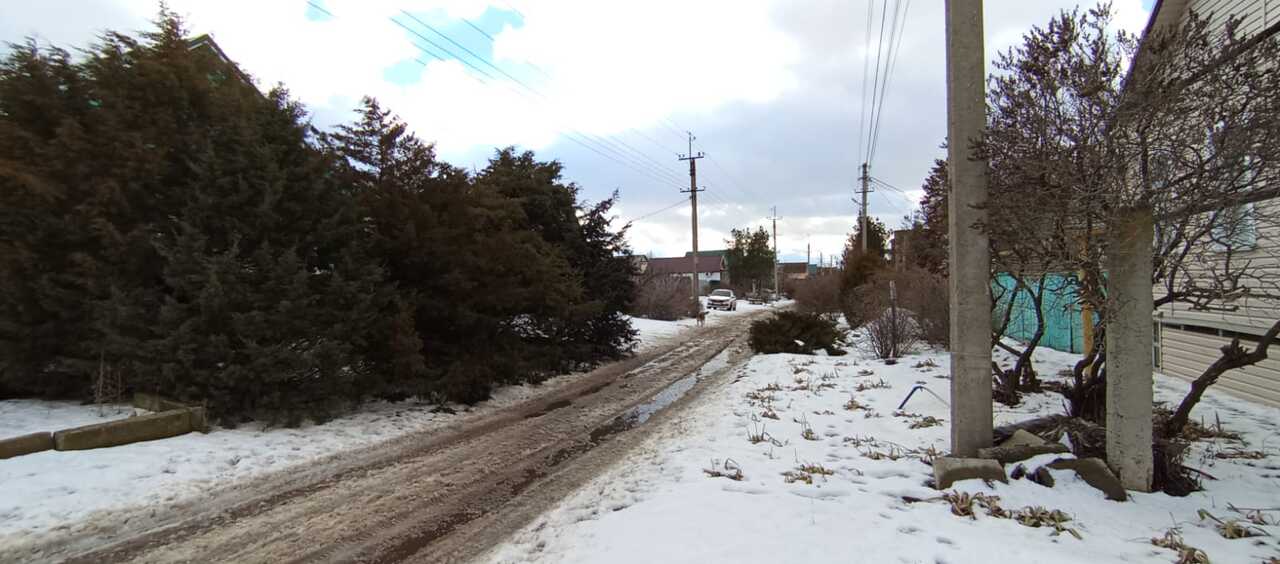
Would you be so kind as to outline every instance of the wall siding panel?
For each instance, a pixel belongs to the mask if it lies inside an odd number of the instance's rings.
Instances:
[[[1192,332],[1167,326],[1162,328],[1161,371],[1167,375],[1190,381],[1199,376],[1220,354],[1220,348],[1230,343],[1229,338]],[[1262,404],[1280,407],[1280,359],[1272,357],[1257,365],[1227,372],[1211,389],[1221,390],[1237,397]],[[1253,343],[1245,343],[1246,347],[1252,348]]]

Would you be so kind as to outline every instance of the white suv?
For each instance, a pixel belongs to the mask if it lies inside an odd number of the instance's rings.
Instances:
[[[736,311],[736,297],[733,291],[728,289],[716,289],[707,297],[707,309],[721,309],[727,311]]]

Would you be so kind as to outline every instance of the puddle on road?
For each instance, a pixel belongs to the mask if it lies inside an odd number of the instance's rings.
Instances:
[[[703,365],[698,371],[675,382],[664,388],[648,401],[635,407],[592,431],[589,435],[592,443],[597,444],[615,434],[631,429],[644,423],[653,415],[681,398],[699,382],[703,374],[713,372],[723,366],[727,366],[727,362],[719,358],[727,352],[722,352]]]

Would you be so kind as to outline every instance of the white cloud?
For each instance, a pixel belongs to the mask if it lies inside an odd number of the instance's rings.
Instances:
[[[589,0],[322,0],[334,19],[308,21],[305,0],[169,0],[173,10],[185,16],[195,32],[212,32],[226,52],[267,87],[281,81],[325,122],[347,119],[361,95],[374,95],[407,120],[423,138],[438,141],[441,155],[459,165],[472,165],[495,146],[519,145],[565,161],[569,176],[586,184],[587,196],[597,200],[620,186],[623,198],[616,212],[628,219],[672,204],[686,171],[671,153],[686,150],[668,121],[694,129],[718,165],[699,162],[699,180],[713,191],[702,204],[702,247],[719,247],[730,228],[761,225],[770,205],[779,205],[779,245],[786,256],[801,256],[810,241],[814,256],[838,252],[854,220],[855,206],[849,200],[860,159],[857,148],[867,0],[652,0],[644,2]],[[913,2],[900,55],[885,104],[882,136],[873,174],[909,192],[922,182],[945,134],[943,3],[930,0]],[[523,25],[493,29],[495,62],[524,78],[551,102],[524,92],[508,80],[482,85],[471,70],[456,61],[440,62],[419,53],[403,30],[390,21],[402,9],[439,18],[478,18],[489,9],[521,12]],[[144,29],[157,10],[155,0],[43,0],[9,8],[0,24],[0,39],[14,41],[33,31],[66,46],[85,45],[101,28]],[[1077,6],[1076,0],[985,2],[988,55],[1014,44],[1031,25],[1042,25],[1060,9]],[[679,255],[689,244],[688,209],[682,207],[648,218],[632,227],[632,242],[637,251]],[[615,135],[638,148],[661,163],[660,182],[575,145],[560,135],[570,129],[596,135]],[[1148,18],[1140,0],[1114,0],[1115,27],[1139,33]],[[417,57],[430,61],[415,84],[397,84],[384,79],[389,66]],[[870,200],[873,214],[895,228],[908,205],[896,194]],[[629,131],[634,128],[656,138],[662,149]],[[482,41],[475,33],[458,41]],[[530,71],[529,61],[547,74]]]

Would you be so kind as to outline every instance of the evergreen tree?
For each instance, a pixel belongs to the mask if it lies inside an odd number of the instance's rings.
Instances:
[[[5,381],[43,382],[50,373],[67,373],[82,394],[99,362],[119,367],[131,387],[208,403],[215,414],[324,414],[333,404],[359,396],[366,367],[355,353],[381,302],[389,296],[380,272],[361,249],[354,203],[331,178],[329,162],[310,145],[303,110],[280,88],[264,97],[235,67],[207,50],[193,49],[177,16],[162,10],[156,29],[137,39],[109,32],[75,65],[61,51],[41,52],[32,45],[15,50],[0,73],[0,158],[4,197],[19,206],[11,228],[14,243],[0,251],[6,274],[39,267],[50,273],[19,284],[7,276],[0,287],[0,340],[20,353],[5,369]]]
[[[887,229],[878,218],[868,218],[868,245],[865,253],[861,246],[861,221],[850,236],[843,252],[843,272],[842,295],[848,296],[852,291],[869,281],[872,275],[885,267],[887,251],[886,244],[887,238]]]
[[[921,199],[921,224],[920,235],[914,239],[915,248],[913,249],[918,265],[934,273],[946,274],[948,254],[948,212],[947,194],[949,183],[947,172],[947,164],[945,160],[937,159],[922,186],[924,194]]]
[[[524,212],[526,228],[540,235],[544,242],[552,246],[571,268],[575,284],[582,289],[582,299],[574,303],[559,316],[534,320],[540,327],[538,334],[550,337],[548,343],[558,343],[559,350],[548,356],[556,371],[585,367],[606,358],[616,358],[629,350],[635,333],[622,313],[634,297],[635,291],[631,253],[625,242],[625,229],[612,231],[609,213],[616,200],[616,195],[593,206],[587,206],[578,200],[580,189],[576,184],[562,182],[562,165],[557,161],[539,162],[532,152],[517,153],[512,147],[496,152],[477,182],[518,203]]]
[[[67,358],[83,352],[76,345],[90,340],[89,303],[97,263],[89,229],[97,212],[91,204],[96,183],[90,181],[94,174],[91,162],[73,166],[68,157],[89,150],[92,144],[80,124],[90,110],[88,86],[67,52],[59,49],[41,50],[34,41],[12,46],[12,52],[0,66],[0,398],[17,394],[37,393],[64,396],[87,391],[87,379],[64,366]]]
[[[324,140],[326,147],[339,158],[339,175],[359,200],[371,249],[397,287],[397,306],[388,314],[389,324],[376,329],[372,357],[392,372],[390,395],[412,394],[466,402],[485,400],[495,384],[532,380],[553,369],[560,344],[548,337],[546,320],[562,320],[572,304],[581,300],[581,289],[566,260],[531,227],[520,201],[503,193],[500,186],[472,181],[464,171],[437,160],[432,147],[408,132],[407,125],[371,99],[365,99],[358,122],[341,126]]]
[[[772,287],[775,258],[769,233],[762,226],[753,231],[746,229],[732,229],[728,247],[727,259],[730,281],[734,284],[743,287],[753,286],[759,288]]]

